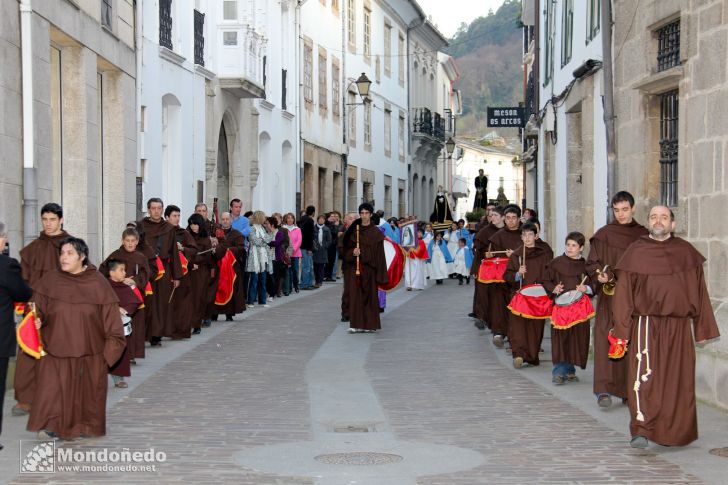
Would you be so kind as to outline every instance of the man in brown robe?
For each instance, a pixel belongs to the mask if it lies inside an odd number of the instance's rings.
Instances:
[[[337,235],[337,250],[339,254],[339,258],[341,261],[341,269],[343,274],[347,264],[343,257],[343,243],[345,232],[357,218],[356,213],[350,212],[345,215],[343,223],[343,231]],[[343,277],[343,288],[341,300],[341,322],[350,322],[349,311],[349,287],[347,283],[347,279]]]
[[[39,439],[55,438],[72,439],[84,436],[101,436],[105,434],[108,367],[118,361],[125,347],[125,342],[118,301],[109,283],[88,261],[88,248],[82,240],[68,237],[61,246],[60,263],[61,269],[45,274],[34,289],[34,296],[44,350],[47,354],[38,361],[37,387],[27,427],[28,431],[37,431]]]
[[[165,220],[175,228],[174,236],[183,271],[180,282],[173,295],[171,303],[172,315],[171,326],[166,330],[164,335],[176,340],[192,337],[189,316],[192,311],[190,295],[191,289],[191,280],[189,276],[193,265],[192,260],[197,251],[197,246],[191,234],[180,226],[180,209],[175,205],[168,205],[165,209]]]
[[[515,250],[510,256],[505,274],[505,278],[510,290],[509,299],[523,286],[538,284],[543,285],[546,280],[546,267],[553,258],[553,252],[542,245],[536,245],[538,227],[530,221],[521,226],[523,246]],[[521,368],[524,364],[539,365],[539,354],[544,332],[544,319],[525,318],[510,311],[509,316],[509,340],[511,345],[514,368]]]
[[[221,216],[221,226],[223,233],[223,237],[218,237],[218,244],[215,253],[216,260],[222,260],[228,248],[233,253],[236,261],[234,269],[237,276],[234,283],[234,289],[233,296],[227,304],[223,305],[216,305],[213,300],[210,310],[213,316],[213,320],[217,320],[217,314],[226,314],[226,321],[233,321],[233,316],[245,311],[246,307],[245,303],[247,294],[244,281],[244,276],[246,264],[246,258],[245,243],[243,235],[238,231],[232,228],[232,215],[228,212],[224,212]]]
[[[147,204],[149,216],[138,222],[137,226],[143,229],[145,236],[145,244],[155,256],[149,260],[149,266],[156,267],[158,257],[163,267],[164,274],[156,276],[151,285],[153,293],[147,301],[146,320],[147,338],[152,346],[160,346],[162,336],[172,328],[172,322],[173,314],[170,299],[173,289],[178,287],[183,273],[175,236],[175,227],[162,218],[164,207],[162,200],[158,198],[150,198]]]
[[[475,237],[473,242],[474,258],[471,267],[470,274],[475,278],[475,286],[473,300],[473,309],[469,316],[476,319],[473,325],[482,330],[487,326],[491,329],[491,323],[489,320],[489,285],[492,283],[483,283],[478,280],[480,265],[486,253],[491,245],[490,238],[497,232],[504,227],[504,212],[502,208],[497,208],[493,207],[489,214],[490,223],[479,230]]]
[[[59,262],[60,242],[70,235],[62,229],[63,221],[63,212],[61,206],[54,203],[47,203],[41,209],[41,219],[43,230],[37,239],[20,250],[22,277],[30,287],[34,288],[43,277],[49,272],[59,268]],[[36,376],[37,360],[20,350],[17,352],[14,382],[15,398],[17,403],[12,409],[12,414],[16,416],[26,415],[30,410],[36,387]]]
[[[349,300],[350,333],[371,332],[381,329],[378,293],[378,285],[388,283],[387,266],[383,243],[384,236],[377,226],[373,224],[371,217],[374,211],[373,205],[364,203],[359,206],[359,218],[346,231],[343,238],[343,259],[346,268],[344,275],[348,289]]]
[[[647,234],[647,230],[633,219],[635,209],[633,196],[627,192],[621,191],[613,196],[611,204],[615,219],[597,231],[590,240],[590,251],[587,260],[587,270],[597,286],[595,290],[598,296],[594,329],[594,375],[593,390],[599,406],[606,408],[612,405],[611,395],[626,399],[628,395],[627,374],[627,364],[626,360],[616,361],[610,360],[607,355],[608,343],[607,337],[613,326],[613,289],[617,281],[613,270],[627,247],[640,237]]]
[[[509,334],[509,312],[507,308],[509,293],[507,283],[493,283],[488,285],[488,321],[491,325],[491,330],[494,334],[493,342],[496,347],[502,348],[505,340]],[[521,211],[518,206],[511,205],[504,208],[504,218],[505,226],[490,237],[489,242],[492,251],[506,251],[505,256],[510,258],[514,250],[522,246],[520,223]],[[491,252],[486,252],[484,257],[489,258],[494,256]]]
[[[627,249],[616,268],[618,281],[614,297],[614,339],[629,340],[627,356],[631,391],[629,396],[631,446],[644,449],[650,440],[665,446],[685,446],[698,438],[695,390],[695,354],[694,343],[701,344],[720,335],[708,294],[703,271],[704,257],[688,242],[672,235],[675,228],[674,215],[668,207],[656,206],[650,212],[648,221],[649,235],[641,237]]]

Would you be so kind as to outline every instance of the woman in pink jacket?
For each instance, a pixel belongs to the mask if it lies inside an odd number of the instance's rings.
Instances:
[[[301,250],[302,234],[300,229],[295,223],[295,216],[291,213],[286,213],[283,219],[283,227],[287,229],[290,241],[289,247],[286,252],[286,256],[290,261],[288,268],[288,272],[284,286],[284,295],[289,295],[292,288],[297,294],[299,291],[299,282],[298,278],[300,261],[302,256]]]

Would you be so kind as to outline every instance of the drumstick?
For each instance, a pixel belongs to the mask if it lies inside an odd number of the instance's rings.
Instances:
[[[494,254],[505,254],[508,252],[505,250],[501,251],[488,251],[489,253]]]
[[[176,287],[173,287],[173,289],[171,293],[169,298],[168,303],[171,303],[172,299],[173,299],[174,293],[176,289]]]

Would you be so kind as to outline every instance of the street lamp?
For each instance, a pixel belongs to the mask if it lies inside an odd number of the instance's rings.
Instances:
[[[450,159],[454,151],[456,144],[452,137],[451,137],[446,141],[445,145],[448,156]]]
[[[347,119],[346,106],[354,106],[353,110],[358,105],[365,105],[369,98],[370,89],[372,82],[363,71],[358,79],[349,83],[343,93],[343,100],[344,110],[342,114],[342,140],[344,147],[344,153],[342,153],[342,183],[343,207],[345,214],[348,210],[348,160]],[[346,98],[348,90],[351,84],[356,84],[358,92],[362,101],[361,103],[348,103]]]
[[[357,89],[362,100],[362,103],[346,103],[349,105],[357,105],[362,104],[366,102],[369,96],[370,87],[372,83],[363,71],[360,76],[357,80],[353,82],[357,87]]]

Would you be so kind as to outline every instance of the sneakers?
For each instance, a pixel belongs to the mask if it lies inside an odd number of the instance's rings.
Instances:
[[[566,376],[560,375],[554,375],[552,378],[552,382],[557,385],[563,385],[567,380]]]
[[[643,449],[647,448],[649,443],[646,437],[639,435],[637,435],[631,439],[630,444],[631,448]]]
[[[201,328],[195,328],[192,330],[192,334],[195,335],[201,334]]]
[[[468,317],[475,318],[476,318],[476,314],[473,312],[472,312],[468,314]]]
[[[597,403],[599,407],[604,408],[609,408],[612,404],[612,400],[610,395],[606,394],[600,394],[597,399]]]
[[[359,333],[360,331],[359,329],[351,328],[350,328],[346,331],[350,334],[352,334]]]
[[[523,366],[524,362],[522,357],[517,357],[513,359],[513,367],[516,369],[521,369]]]
[[[504,339],[502,335],[494,335],[493,340],[493,344],[498,348],[502,348],[504,344]]]

